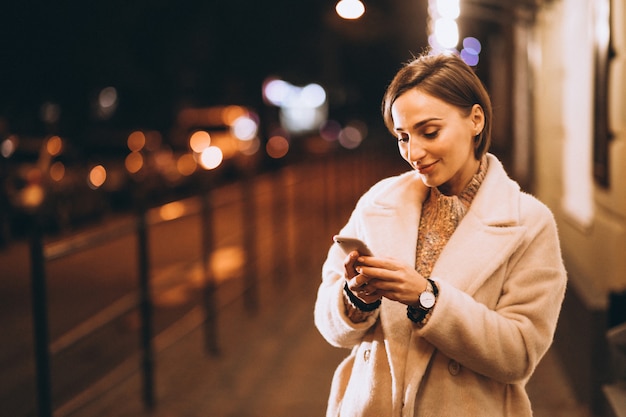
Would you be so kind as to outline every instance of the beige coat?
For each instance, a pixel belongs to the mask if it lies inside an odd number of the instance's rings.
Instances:
[[[531,416],[532,410],[524,387],[536,366],[551,344],[566,287],[566,274],[562,261],[556,227],[551,212],[535,198],[520,191],[519,186],[508,177],[499,161],[489,154],[489,168],[485,179],[470,208],[441,254],[433,269],[432,276],[440,290],[436,306],[427,325],[420,329],[407,318],[405,305],[385,299],[377,313],[366,322],[354,324],[345,316],[342,295],[345,254],[335,245],[331,247],[326,262],[315,308],[315,323],[323,337],[334,346],[352,349],[350,355],[338,366],[332,382],[327,415],[347,417],[439,416],[443,417],[478,416],[482,417]],[[362,197],[341,234],[362,238],[377,256],[393,257],[409,264],[414,264],[421,205],[425,197],[416,172],[408,173],[381,181]]]

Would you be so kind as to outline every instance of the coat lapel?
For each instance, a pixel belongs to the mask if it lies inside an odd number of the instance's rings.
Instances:
[[[367,227],[363,227],[364,237],[375,255],[395,258],[409,264],[414,263],[417,240],[417,235],[422,203],[429,192],[415,171],[403,174],[403,178],[396,182],[397,185],[377,195],[376,199],[367,208],[365,212]],[[385,338],[384,342],[392,378],[392,403],[396,406],[402,403],[406,365],[406,360],[411,342],[412,325],[406,316],[406,305],[383,299],[380,318]]]
[[[366,224],[363,228],[364,238],[376,256],[393,257],[407,263],[414,263],[418,227],[422,204],[427,195],[428,190],[415,171],[406,173],[396,182],[396,186],[392,187],[377,195],[370,205],[364,209],[364,216]]]
[[[432,271],[432,276],[445,280],[466,293],[473,295],[490,275],[507,260],[520,243],[525,229],[517,226],[501,227],[485,225],[479,218],[468,213],[442,252]]]
[[[519,209],[520,193],[519,186],[508,178],[500,162],[489,154],[489,166],[487,174],[469,210],[444,248],[432,271],[432,276],[441,278],[472,296],[476,291],[493,272],[506,261],[521,242],[525,229],[519,226]]]

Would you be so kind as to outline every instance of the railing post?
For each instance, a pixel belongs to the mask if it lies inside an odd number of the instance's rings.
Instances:
[[[205,348],[209,354],[215,355],[219,355],[219,346],[217,340],[217,317],[216,294],[216,285],[210,258],[213,252],[213,237],[214,233],[213,224],[213,209],[211,199],[211,188],[209,184],[204,190],[201,197],[202,207],[201,220],[202,218],[202,261],[204,281],[204,299],[203,305],[205,313],[204,327],[205,333]]]
[[[250,169],[246,169],[243,177],[241,181],[242,187],[242,213],[243,237],[245,254],[244,275],[245,290],[244,291],[244,303],[247,310],[253,312],[258,311],[258,289],[256,265],[257,261],[257,253],[256,246],[258,237],[256,231],[257,212],[256,207],[256,197],[254,180],[254,176]]]
[[[273,264],[271,270],[275,288],[282,291],[285,287],[286,279],[289,273],[288,263],[291,258],[291,246],[289,243],[289,232],[291,218],[290,213],[290,208],[287,199],[288,194],[287,183],[285,168],[275,170],[271,183],[273,188],[271,209],[272,229],[272,246],[269,253],[272,257]]]
[[[50,360],[47,307],[47,290],[45,272],[45,258],[43,246],[43,234],[39,217],[35,214],[32,219],[32,226],[30,244],[32,288],[32,305],[34,340],[34,347],[37,384],[37,393],[38,413],[39,417],[52,417]]]
[[[152,337],[152,304],[150,288],[149,254],[147,228],[146,210],[142,207],[139,212],[137,229],[138,245],[139,267],[139,288],[140,298],[139,303],[141,319],[141,335],[140,340],[142,351],[143,396],[144,404],[147,409],[153,409],[155,404],[154,391],[154,371],[153,367],[154,363]]]

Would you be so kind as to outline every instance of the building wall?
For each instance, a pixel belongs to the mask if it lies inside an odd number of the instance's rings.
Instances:
[[[537,16],[534,35],[538,53],[533,55],[532,62],[535,130],[533,144],[535,160],[534,191],[537,196],[551,207],[558,223],[563,254],[569,276],[568,290],[555,342],[581,398],[599,410],[602,402],[601,385],[610,378],[605,332],[609,325],[609,293],[626,291],[626,30],[626,10],[622,1],[613,0],[611,18],[612,40],[616,55],[610,64],[608,111],[609,127],[614,136],[609,147],[610,187],[600,187],[592,178],[593,138],[593,81],[594,77],[593,50],[599,31],[603,30],[596,8],[601,0],[556,0],[544,4]]]

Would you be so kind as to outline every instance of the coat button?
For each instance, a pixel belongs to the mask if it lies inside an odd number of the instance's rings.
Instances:
[[[461,369],[461,365],[456,361],[454,360],[450,360],[448,366],[449,373],[453,376],[454,376],[458,375]]]
[[[369,362],[370,356],[370,349],[366,349],[363,354],[363,358],[365,362]]]

